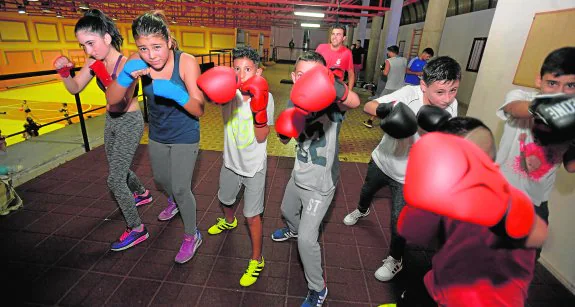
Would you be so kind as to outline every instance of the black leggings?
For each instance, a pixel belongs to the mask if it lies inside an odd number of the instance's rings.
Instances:
[[[536,214],[540,217],[548,224],[549,211],[548,206],[548,201],[543,201],[539,206],[535,206],[535,210]],[[538,260],[540,256],[542,249],[543,248],[538,248],[536,251],[536,260]]]
[[[403,184],[394,180],[381,171],[372,158],[369,163],[364,185],[362,187],[358,208],[361,212],[365,213],[370,207],[375,194],[382,188],[388,185],[391,191],[392,208],[391,209],[391,226],[392,232],[390,248],[390,255],[394,258],[398,260],[402,258],[404,252],[406,240],[397,233],[397,223],[399,215],[405,205],[405,201],[403,195]]]

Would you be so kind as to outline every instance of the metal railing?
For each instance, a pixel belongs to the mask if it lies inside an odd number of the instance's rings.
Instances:
[[[80,124],[84,146],[86,152],[90,151],[90,147],[84,118],[84,114],[81,104],[81,99],[79,93],[74,95],[77,109],[78,113],[75,115],[64,117],[60,119],[44,124],[37,126],[37,129],[62,121],[68,120],[70,118],[78,117]],[[48,75],[52,75],[58,73],[54,70],[48,70],[44,71],[0,75],[0,81],[19,79],[33,77],[43,76]],[[24,130],[7,135],[6,138],[13,137],[27,132],[29,130],[25,129]],[[75,68],[70,71],[71,76],[74,77],[76,71],[78,71],[82,68]],[[106,107],[103,106],[89,111],[85,113],[92,112]]]

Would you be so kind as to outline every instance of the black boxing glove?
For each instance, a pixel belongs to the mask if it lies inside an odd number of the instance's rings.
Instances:
[[[542,145],[559,144],[573,140],[575,140],[575,96],[562,94],[558,95],[547,95],[537,96],[531,103],[529,110],[533,115],[534,119],[534,125],[532,129],[533,135],[536,142]]]
[[[417,121],[415,114],[408,106],[401,102],[391,102],[389,103],[381,103],[376,110],[376,115],[381,119],[380,126],[382,130],[391,137],[397,139],[401,139],[409,137],[415,134],[418,128]]]
[[[430,105],[423,105],[419,110],[417,114],[417,123],[419,127],[428,132],[437,131],[439,127],[449,120],[451,118],[451,114],[446,110],[436,106]]]

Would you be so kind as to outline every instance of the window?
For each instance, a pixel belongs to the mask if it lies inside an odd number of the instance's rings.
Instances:
[[[468,71],[474,72],[478,72],[480,65],[484,49],[486,44],[487,38],[488,37],[481,37],[479,38],[474,38],[466,69]]]

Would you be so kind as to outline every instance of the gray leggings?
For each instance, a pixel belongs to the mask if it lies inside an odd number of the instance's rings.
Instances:
[[[139,226],[142,222],[135,205],[133,193],[136,192],[140,194],[145,192],[145,188],[140,181],[134,172],[130,170],[134,155],[142,137],[144,126],[143,116],[139,110],[134,112],[118,113],[111,114],[106,112],[106,119],[104,135],[104,141],[105,149],[109,166],[109,175],[107,181],[108,186],[113,194],[126,221],[128,227],[133,228]]]
[[[191,144],[163,144],[149,139],[149,152],[154,178],[158,184],[160,184],[167,194],[173,198],[177,204],[179,210],[183,221],[186,234],[195,234],[196,230],[196,201],[191,189],[191,183],[199,147],[199,143]]]

